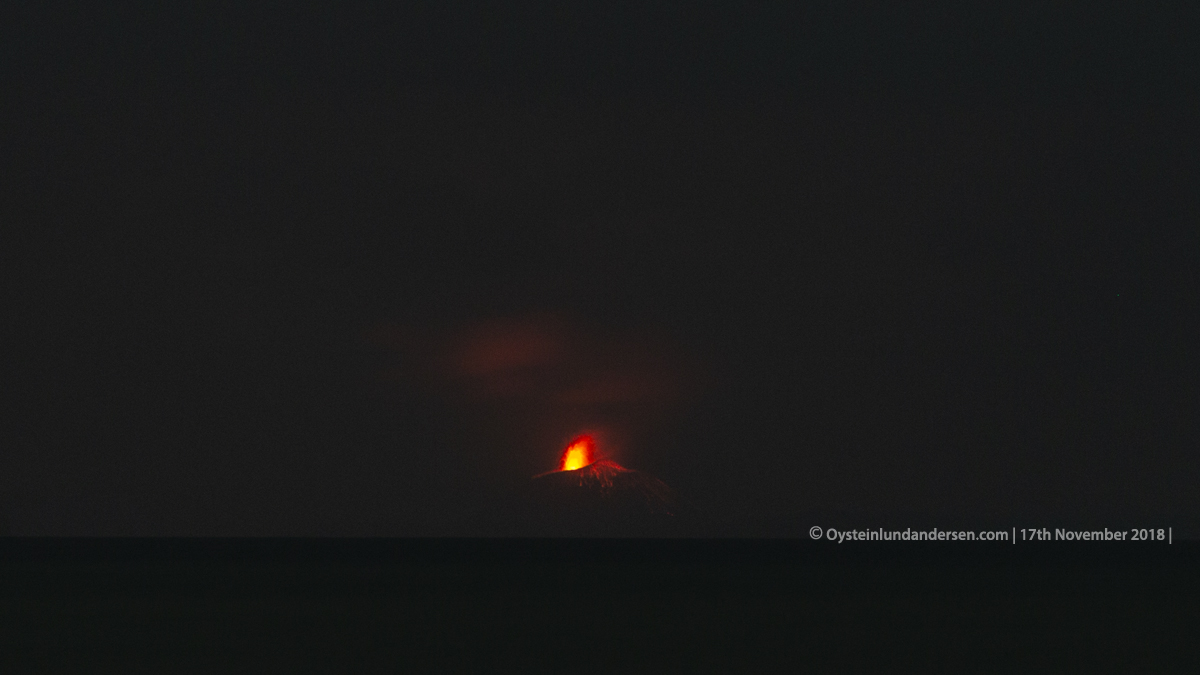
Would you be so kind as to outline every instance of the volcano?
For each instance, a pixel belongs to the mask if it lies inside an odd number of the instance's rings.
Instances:
[[[596,459],[594,445],[589,437],[580,437],[570,443],[561,457],[560,469],[534,476],[523,496],[525,513],[522,519],[539,536],[624,537],[694,536],[700,534],[698,514],[694,508],[679,499],[673,490],[660,480],[648,473],[624,467],[608,459]]]

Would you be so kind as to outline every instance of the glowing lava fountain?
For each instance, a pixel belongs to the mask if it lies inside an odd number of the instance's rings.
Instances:
[[[573,471],[588,466],[595,462],[595,444],[593,438],[588,435],[583,435],[572,440],[563,453],[560,462],[559,471]]]

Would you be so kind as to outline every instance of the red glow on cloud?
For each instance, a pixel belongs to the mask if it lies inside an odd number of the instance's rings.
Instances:
[[[514,321],[493,321],[476,327],[465,335],[460,345],[457,356],[457,366],[460,373],[472,377],[487,377],[527,368],[551,365],[559,361],[563,351],[562,339],[553,326],[545,323]]]
[[[524,447],[531,451],[522,461],[530,472],[552,466],[559,471],[608,471],[614,457],[623,457],[657,425],[664,423],[698,389],[695,365],[666,333],[590,322],[552,313],[532,313],[447,326],[381,325],[369,334],[372,341],[397,355],[385,365],[387,377],[453,406],[479,441],[502,452],[501,448]]]

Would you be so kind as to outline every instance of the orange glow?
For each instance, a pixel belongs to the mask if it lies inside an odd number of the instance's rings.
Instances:
[[[575,439],[568,445],[563,454],[560,463],[559,471],[573,471],[594,463],[594,442],[591,436],[583,435]]]

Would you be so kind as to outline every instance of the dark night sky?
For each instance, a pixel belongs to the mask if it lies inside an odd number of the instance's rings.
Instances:
[[[826,3],[799,10],[739,3],[429,4],[308,4],[170,3],[162,8],[10,6],[1,38],[4,220],[13,224],[3,250],[17,438],[0,449],[0,510],[12,534],[277,535],[496,535],[487,514],[558,447],[521,439],[540,438],[534,412],[499,412],[394,364],[420,355],[370,338],[382,329],[406,331],[437,347],[488,321],[554,316],[614,354],[623,338],[683,367],[688,395],[629,434],[622,461],[658,476],[713,516],[721,535],[802,534],[816,517],[849,517],[862,527],[900,517],[942,526],[1172,525],[1200,530],[1197,254],[1200,249],[1193,10],[1007,3],[989,15],[945,5]]]

